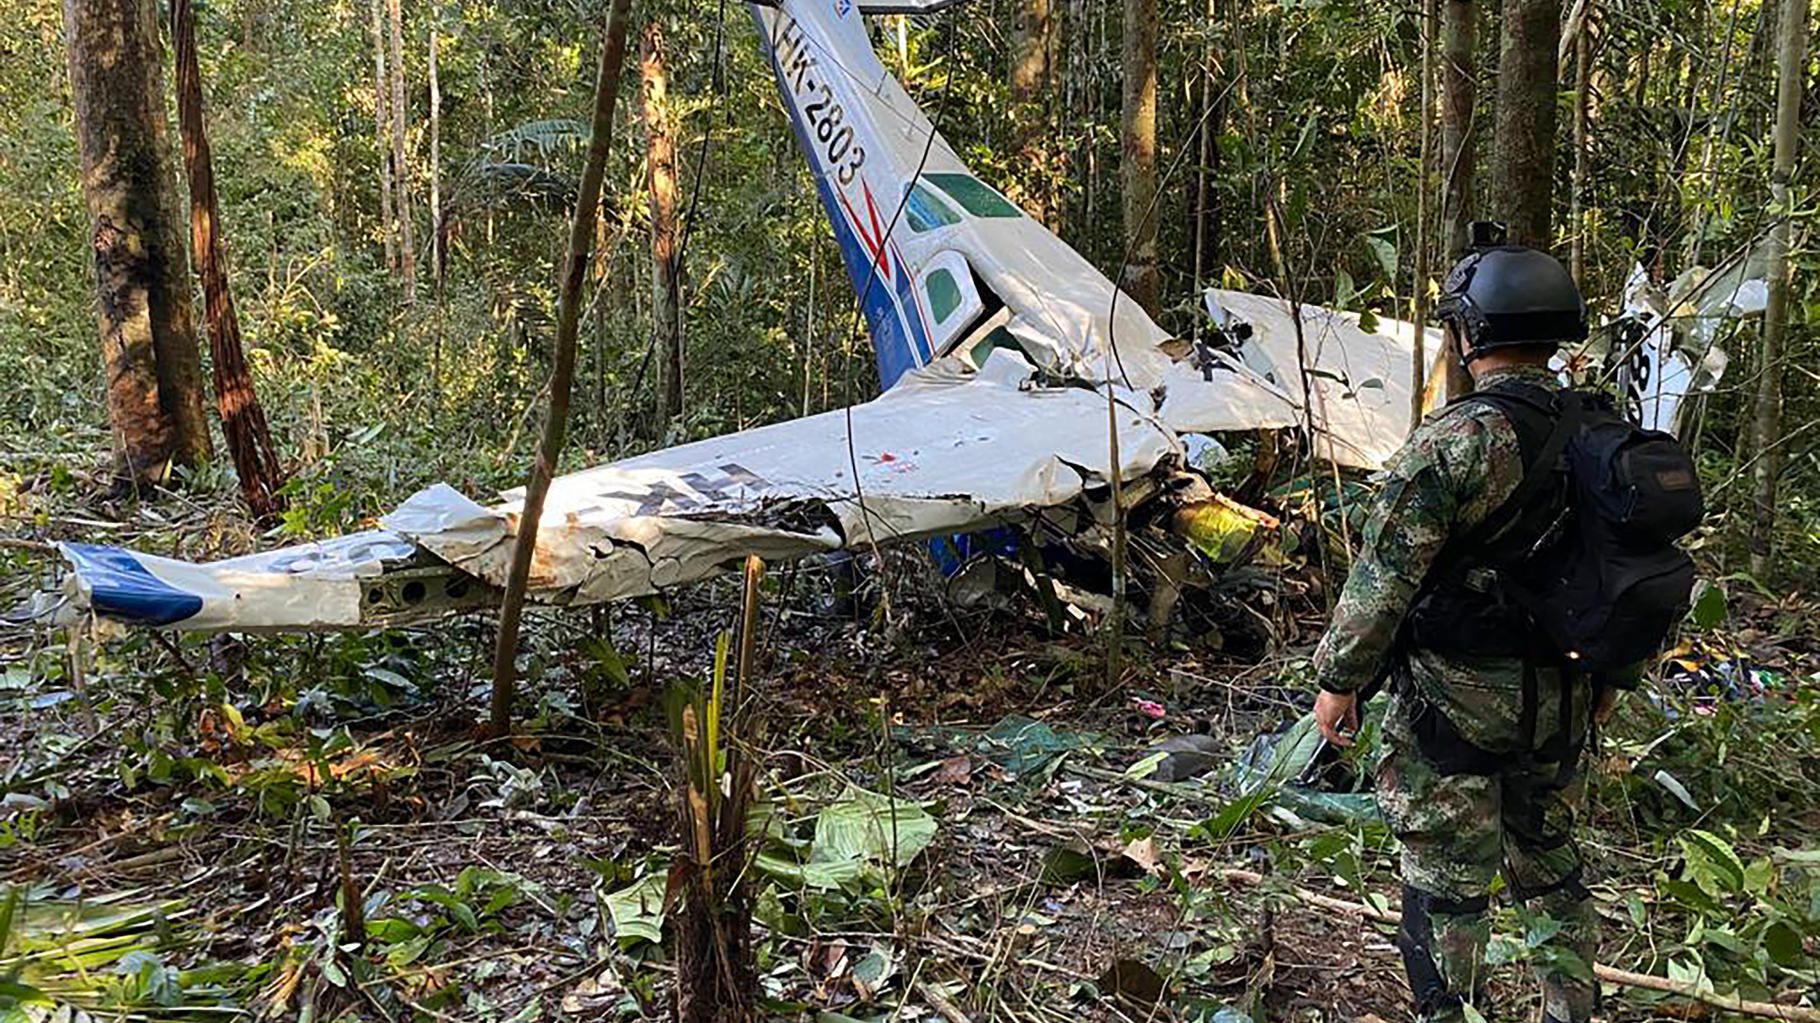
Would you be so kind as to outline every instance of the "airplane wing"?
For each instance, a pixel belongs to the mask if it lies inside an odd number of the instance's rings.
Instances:
[[[566,475],[553,482],[540,527],[530,586],[531,600],[550,605],[583,604],[648,594],[718,573],[753,553],[779,559],[981,528],[1073,503],[1109,480],[1106,397],[1085,387],[1034,387],[1027,361],[1001,351],[977,374],[926,372],[866,404],[806,418],[706,440]],[[199,565],[118,548],[66,543],[60,548],[73,569],[57,607],[40,609],[51,620],[68,622],[90,614],[128,624],[199,631],[276,631],[394,624],[490,604],[504,586],[523,495],[513,492],[488,508],[439,483],[414,495],[382,520],[382,529],[272,552]],[[1180,453],[1178,441],[1148,411],[1120,405],[1120,476],[1137,479]]]

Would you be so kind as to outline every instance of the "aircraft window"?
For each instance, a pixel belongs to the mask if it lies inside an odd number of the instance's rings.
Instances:
[[[954,199],[969,213],[975,216],[989,218],[1016,218],[1022,215],[1020,210],[998,193],[971,176],[960,173],[932,173],[924,176]]]
[[[948,205],[920,184],[912,186],[905,208],[905,217],[913,232],[922,233],[941,227],[958,223],[960,218]]]
[[[938,269],[928,275],[925,287],[935,320],[939,323],[948,319],[961,304],[962,298],[960,290],[951,273],[946,269]]]

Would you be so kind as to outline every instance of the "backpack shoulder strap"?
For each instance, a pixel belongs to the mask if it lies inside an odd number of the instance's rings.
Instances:
[[[1481,546],[1495,537],[1511,524],[1550,480],[1549,468],[1557,462],[1582,420],[1584,405],[1582,395],[1572,390],[1562,390],[1555,397],[1557,408],[1551,408],[1543,401],[1541,388],[1511,387],[1471,393],[1461,400],[1480,400],[1498,409],[1522,435],[1526,419],[1534,423],[1540,416],[1552,420],[1552,425],[1533,455],[1526,462],[1521,480],[1509,496],[1482,521],[1459,539],[1459,548],[1469,550]]]

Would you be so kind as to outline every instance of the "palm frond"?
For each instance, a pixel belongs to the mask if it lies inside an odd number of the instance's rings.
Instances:
[[[547,161],[554,155],[561,155],[580,150],[587,142],[590,134],[588,125],[580,121],[569,119],[547,119],[527,122],[498,133],[483,141],[480,148],[498,158],[504,158],[514,162],[526,162],[528,154],[535,153],[540,160]]]

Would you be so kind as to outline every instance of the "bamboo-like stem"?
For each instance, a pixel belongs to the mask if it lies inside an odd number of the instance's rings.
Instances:
[[[1424,0],[1422,58],[1421,68],[1420,147],[1412,304],[1412,345],[1410,375],[1411,387],[1409,421],[1411,432],[1419,425],[1423,416],[1426,380],[1425,327],[1428,309],[1428,281],[1430,273],[1430,222],[1429,199],[1433,177],[1434,60],[1439,12],[1436,0]]]
[[[582,284],[590,260],[602,183],[625,52],[629,0],[611,0],[600,58],[589,146],[570,231],[559,296],[554,365],[544,431],[527,486],[515,536],[510,571],[501,606],[494,662],[489,726],[493,736],[509,733],[516,680],[516,653],[530,573],[543,508],[565,438],[574,371]]]

